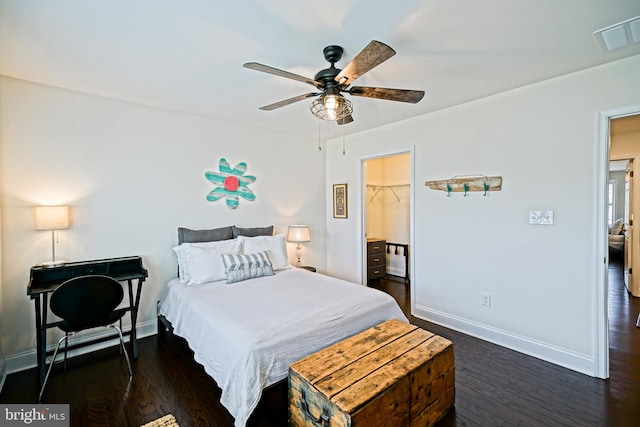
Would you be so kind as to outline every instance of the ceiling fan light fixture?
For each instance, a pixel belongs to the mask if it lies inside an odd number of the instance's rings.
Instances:
[[[342,119],[350,115],[353,111],[353,107],[350,101],[339,94],[324,94],[315,99],[310,106],[310,109],[313,115],[323,120],[334,121]]]

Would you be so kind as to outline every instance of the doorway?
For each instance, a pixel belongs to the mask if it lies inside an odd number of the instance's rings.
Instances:
[[[632,270],[631,244],[632,234],[630,217],[631,195],[633,185],[631,180],[633,176],[631,159],[609,160],[609,176],[607,196],[608,253],[609,257],[609,273],[616,267],[615,275],[623,278],[625,287],[629,288],[631,276],[627,273]],[[610,154],[615,152],[615,138],[611,138]],[[611,287],[611,277],[609,277],[609,287]]]
[[[411,152],[402,152],[363,160],[363,208],[364,239],[366,248],[363,263],[364,282],[368,286],[372,281],[389,280],[405,283],[407,290],[410,286],[411,276],[411,264],[410,260],[412,227],[411,222],[412,197],[411,184],[412,179]]]
[[[596,339],[594,343],[594,376],[605,379],[609,377],[609,282],[608,269],[609,265],[608,224],[609,207],[607,201],[607,196],[609,189],[609,159],[615,159],[617,155],[611,151],[612,125],[616,120],[632,116],[640,116],[640,104],[634,104],[600,111],[598,115],[597,152],[598,161],[597,180],[598,184],[595,193],[598,208],[595,213],[597,228],[595,237],[596,245],[594,264],[598,282],[596,296],[594,300],[594,311],[596,315],[594,325],[596,333]],[[633,158],[636,156],[625,156],[625,158]],[[631,222],[634,218],[628,218]],[[640,157],[640,147],[638,151]],[[604,259],[604,263],[600,262]]]
[[[609,158],[610,162],[609,175],[609,193],[614,190],[613,202],[608,194],[608,222],[610,226],[608,238],[610,256],[620,255],[621,248],[624,268],[624,283],[629,293],[636,297],[640,297],[640,275],[632,273],[639,267],[640,241],[637,236],[638,230],[634,223],[634,217],[640,217],[640,204],[636,202],[640,199],[640,186],[635,185],[634,170],[634,163],[636,158],[640,158],[640,115],[631,115],[623,117],[610,119],[610,135]],[[611,211],[615,207],[615,218],[611,218]],[[623,238],[621,246],[616,244]],[[619,226],[622,221],[622,230]]]

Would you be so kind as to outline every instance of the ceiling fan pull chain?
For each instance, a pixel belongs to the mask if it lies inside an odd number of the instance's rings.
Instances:
[[[345,128],[343,125],[343,142],[342,140],[343,144],[342,151],[343,157],[346,153],[345,148]]]
[[[321,144],[320,124],[320,119],[318,119],[318,151],[322,151]]]

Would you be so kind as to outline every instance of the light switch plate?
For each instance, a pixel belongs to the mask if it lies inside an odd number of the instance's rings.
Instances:
[[[552,225],[554,221],[554,211],[529,211],[529,224],[540,225]]]

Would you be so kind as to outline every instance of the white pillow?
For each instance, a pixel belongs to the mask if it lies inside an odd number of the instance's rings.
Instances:
[[[178,275],[181,282],[188,282],[189,278],[188,264],[184,258],[184,249],[189,246],[226,246],[238,242],[238,239],[228,239],[224,240],[218,241],[213,241],[190,243],[184,243],[172,248],[176,255],[178,267]]]
[[[242,254],[250,254],[262,251],[266,251],[272,264],[273,270],[279,270],[291,268],[288,258],[285,235],[280,233],[279,235],[269,236],[259,236],[251,237],[239,236],[238,239],[240,239],[242,243]]]
[[[199,284],[215,281],[224,280],[226,277],[224,266],[221,259],[221,253],[227,253],[238,254],[242,253],[242,242],[238,239],[231,240],[197,243],[186,243],[174,248],[178,258],[179,270],[179,274],[182,281],[186,281],[188,285]]]
[[[615,235],[621,234],[623,230],[624,224],[623,219],[619,219],[615,221],[611,227],[610,234]]]
[[[178,268],[178,274],[181,282],[188,282],[190,278],[187,261],[184,258],[184,249],[190,246],[209,247],[226,247],[230,245],[235,244],[242,243],[237,239],[228,239],[224,240],[218,241],[213,241],[190,243],[184,243],[180,245],[173,248],[174,252],[176,253]]]

